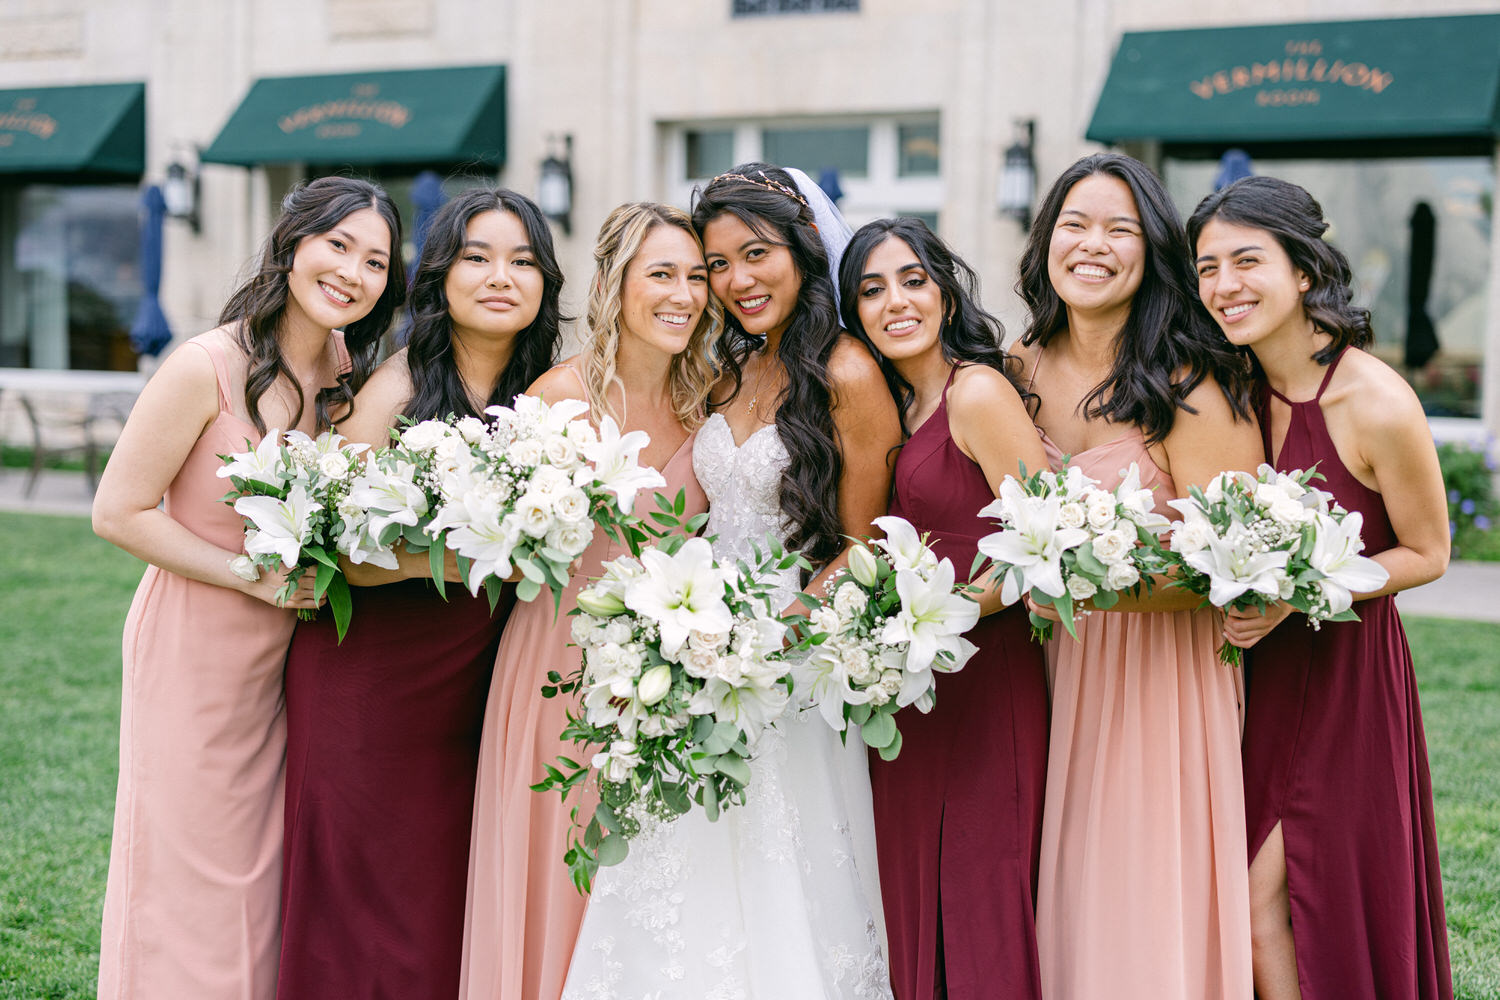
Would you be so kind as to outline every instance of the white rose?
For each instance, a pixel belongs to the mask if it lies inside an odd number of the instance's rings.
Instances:
[[[1127,561],[1123,561],[1109,566],[1107,574],[1106,585],[1109,590],[1116,591],[1132,586],[1138,582],[1140,578],[1139,572],[1133,564]]]
[[[599,641],[617,644],[622,647],[629,643],[632,637],[632,629],[626,620],[622,616],[607,619],[598,626]]]
[[[845,672],[857,684],[869,684],[878,679],[879,673],[878,666],[863,647],[856,645],[849,645],[840,650],[840,659]]]
[[[506,452],[508,458],[514,463],[520,466],[530,468],[540,464],[543,452],[541,443],[533,438],[527,438],[514,442]]]
[[[343,453],[329,453],[322,456],[318,462],[318,470],[324,476],[331,479],[340,479],[346,477],[351,471],[350,461]]]
[[[706,679],[717,675],[720,668],[719,664],[720,656],[715,650],[708,648],[695,648],[690,645],[679,656],[685,670],[690,676],[700,679]]]
[[[1087,599],[1095,595],[1098,588],[1092,581],[1081,575],[1076,575],[1069,578],[1067,582],[1067,589],[1072,598],[1079,601]]]
[[[577,448],[581,449],[586,446],[597,443],[598,439],[597,434],[589,423],[585,420],[580,419],[569,422],[563,431],[567,437]]]
[[[465,416],[455,423],[454,428],[467,444],[475,444],[484,436],[486,429],[485,422],[473,416]]]
[[[868,603],[867,595],[857,584],[850,582],[845,582],[836,591],[834,599],[834,607],[840,616],[846,619],[851,618],[864,611]]]
[[[1097,531],[1101,531],[1112,526],[1115,520],[1116,512],[1116,502],[1113,495],[1102,491],[1089,493],[1085,502],[1088,525]]]
[[[402,431],[400,437],[402,444],[413,451],[427,451],[433,448],[448,435],[449,429],[444,422],[436,420],[424,420]]]
[[[544,498],[528,493],[517,501],[515,512],[519,520],[519,527],[525,533],[535,538],[543,538],[552,527],[553,519],[550,503]]]
[[[1170,544],[1171,551],[1184,555],[1191,555],[1207,547],[1213,534],[1210,524],[1205,520],[1192,520],[1180,525],[1173,533]]]
[[[1071,502],[1061,505],[1058,514],[1058,526],[1065,528],[1081,528],[1085,523],[1087,514],[1082,504]]]
[[[866,692],[870,705],[877,707],[887,704],[891,699],[893,695],[887,693],[883,685],[878,683],[870,686]]]
[[[549,436],[544,447],[544,454],[547,460],[552,466],[570,470],[579,460],[578,449],[576,444],[563,434]]]
[[[248,582],[256,582],[259,578],[259,570],[251,557],[245,554],[240,554],[228,561],[229,568],[235,575]]]
[[[1103,532],[1096,536],[1093,542],[1093,551],[1097,558],[1108,564],[1116,563],[1125,558],[1134,546],[1135,537],[1121,530],[1116,529]]]
[[[719,658],[715,666],[714,675],[734,687],[740,687],[745,682],[745,661],[738,655],[728,655]]]
[[[586,494],[575,487],[569,487],[552,498],[552,506],[558,517],[565,521],[577,523],[589,519],[590,503]]]
[[[593,537],[593,523],[585,522],[580,524],[565,522],[553,526],[547,533],[545,537],[546,544],[561,551],[571,558],[575,558],[587,549]]]
[[[705,632],[695,629],[691,629],[688,636],[688,644],[690,648],[716,651],[725,647],[729,643],[730,634],[723,632]]]
[[[591,644],[596,641],[600,629],[601,619],[586,613],[582,613],[573,617],[570,627],[570,638],[575,645],[582,646]]]
[[[843,623],[838,613],[831,606],[823,605],[812,612],[810,616],[811,625],[815,631],[835,635],[840,631]]]

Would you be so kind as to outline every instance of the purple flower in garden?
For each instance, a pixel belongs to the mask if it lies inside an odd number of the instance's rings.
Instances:
[[[1456,535],[1457,527],[1456,522],[1450,521],[1450,539]]]
[[[1475,511],[1476,507],[1474,500],[1470,499],[1464,499],[1460,505],[1460,510],[1463,515],[1473,515]]]
[[[1450,489],[1448,493],[1448,503],[1457,503],[1461,497],[1460,490],[1456,489]]]
[[[1486,516],[1480,515],[1474,518],[1474,526],[1481,531],[1488,531],[1491,527],[1491,520]]]

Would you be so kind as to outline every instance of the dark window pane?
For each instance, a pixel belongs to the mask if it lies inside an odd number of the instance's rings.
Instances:
[[[861,178],[868,176],[869,128],[864,126],[830,128],[797,128],[765,129],[763,135],[763,154],[766,161],[780,166],[800,168],[816,181],[823,169],[836,168],[843,176]]]
[[[728,171],[733,165],[733,149],[734,133],[730,130],[688,130],[685,134],[686,157],[685,170],[688,179],[709,178]]]
[[[897,213],[898,217],[912,218],[920,220],[926,224],[930,230],[937,234],[939,222],[939,213],[935,211],[902,211]]]
[[[772,14],[813,13],[828,12],[859,12],[859,0],[732,0],[731,9],[732,16],[752,16]]]
[[[940,173],[940,143],[939,124],[935,122],[924,123],[900,124],[898,128],[899,157],[898,176],[933,176]]]

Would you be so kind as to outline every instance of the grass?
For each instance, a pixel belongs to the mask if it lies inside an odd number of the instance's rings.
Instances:
[[[0,547],[6,563],[0,578],[0,713],[0,1000],[93,997],[115,782],[120,681],[119,652],[123,620],[142,564],[92,536],[86,519],[0,513]],[[1417,661],[1433,778],[1456,995],[1461,1000],[1500,1000],[1500,767],[1500,626],[1410,618],[1406,626]]]

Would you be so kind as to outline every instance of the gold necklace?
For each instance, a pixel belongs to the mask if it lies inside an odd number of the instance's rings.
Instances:
[[[769,362],[763,361],[761,369],[758,372],[758,376],[755,387],[747,407],[747,414],[754,416],[758,399],[759,393],[763,385],[766,373],[765,368]]]

